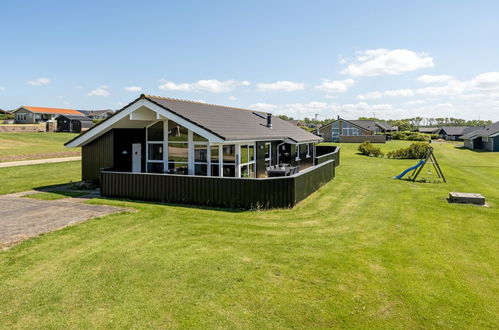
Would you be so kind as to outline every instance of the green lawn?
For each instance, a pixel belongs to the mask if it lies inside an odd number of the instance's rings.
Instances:
[[[136,208],[139,212],[111,215],[33,239],[0,253],[0,324],[6,328],[92,328],[97,327],[120,328],[307,328],[499,328],[499,153],[479,153],[457,149],[449,144],[434,144],[437,155],[449,184],[426,184],[391,179],[416,160],[375,159],[355,154],[357,145],[342,145],[342,163],[334,180],[291,210],[233,212],[222,210],[119,201],[95,200],[91,202]],[[447,204],[448,191],[479,192],[487,197],[490,207]],[[392,142],[381,147],[387,151],[407,144],[403,142]]]
[[[65,148],[63,144],[78,135],[74,133],[35,133],[27,132],[25,133],[0,133],[0,162],[30,159],[61,157],[80,152],[79,148]]]
[[[71,162],[53,163],[0,168],[0,195],[4,194],[24,191],[45,186],[63,184],[73,181],[74,182],[81,181],[81,161],[73,161]]]

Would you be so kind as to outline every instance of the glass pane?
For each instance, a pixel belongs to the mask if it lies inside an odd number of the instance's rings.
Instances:
[[[195,133],[193,133],[193,141],[202,141],[206,142],[209,141],[205,138]]]
[[[168,143],[168,159],[169,161],[180,162],[188,162],[188,144],[186,143]]]
[[[163,129],[163,122],[160,121],[151,126],[147,128],[147,137],[148,141],[162,141],[164,140]]]
[[[187,175],[188,173],[188,164],[184,163],[169,163],[168,166],[169,172],[167,173],[174,174],[178,174]]]
[[[245,165],[241,166],[241,177],[244,178],[248,178],[249,176],[249,167],[248,165]]]
[[[219,165],[211,165],[211,176],[219,176]]]
[[[148,144],[148,159],[151,160],[163,160],[163,145],[161,144]]]
[[[235,177],[235,165],[223,165],[223,176],[226,177]]]
[[[207,165],[205,164],[195,164],[195,175],[199,175],[206,176],[207,174]]]
[[[254,150],[254,146],[252,145],[248,147],[249,161],[252,162],[253,162],[255,158],[254,155],[255,154]]]
[[[194,149],[195,162],[207,162],[207,146],[203,145],[196,145],[195,144]]]
[[[271,158],[270,157],[270,144],[265,144],[265,159]]]
[[[188,131],[185,127],[181,126],[173,121],[169,120],[168,123],[168,137],[169,141],[187,141],[188,139]]]
[[[228,163],[235,164],[235,145],[224,145],[222,146],[223,150],[223,161],[224,163]]]
[[[249,163],[248,162],[248,146],[246,145],[244,145],[240,147],[241,157],[241,164]]]
[[[148,173],[163,173],[163,163],[148,163],[147,165],[147,169]]]
[[[219,147],[217,146],[212,146],[211,149],[211,156],[210,154],[211,162],[214,163],[219,163]]]

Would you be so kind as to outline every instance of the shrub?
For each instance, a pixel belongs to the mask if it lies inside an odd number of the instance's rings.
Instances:
[[[368,141],[364,141],[363,143],[359,145],[358,150],[361,154],[372,157],[382,157],[385,155],[384,154],[379,147],[376,147],[373,145]]]
[[[430,136],[432,140],[434,139],[437,140],[435,139],[440,139],[441,138],[439,134],[430,134]]]
[[[416,142],[418,143],[413,143],[408,147],[388,152],[387,155],[388,158],[397,159],[419,159],[423,158],[431,146],[427,143]]]
[[[401,131],[403,132],[393,132],[392,135],[392,139],[395,140],[399,140],[418,141],[430,141],[431,139],[431,135],[417,132]]]

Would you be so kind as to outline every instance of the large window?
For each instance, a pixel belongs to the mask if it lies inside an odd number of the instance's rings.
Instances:
[[[210,148],[210,152],[211,172],[211,176],[220,176],[220,149],[221,147],[217,145],[218,146],[211,146]]]
[[[146,129],[147,139],[147,158],[146,169],[148,173],[162,173],[165,171],[164,166],[165,153],[164,130],[164,123],[160,121],[153,124]]]
[[[342,135],[347,136],[356,136],[363,135],[361,130],[357,127],[347,122],[343,121],[343,124]]]
[[[235,166],[236,168],[236,145],[224,145],[222,146],[223,164],[223,176],[226,177],[235,177],[236,175]]]
[[[194,174],[197,175],[201,175],[205,176],[208,175],[208,148],[207,144],[197,144],[195,145],[194,146],[194,162],[195,166]]]

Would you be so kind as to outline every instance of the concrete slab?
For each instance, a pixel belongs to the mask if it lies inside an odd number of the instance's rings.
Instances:
[[[475,193],[466,193],[454,192],[450,192],[449,195],[449,202],[454,203],[472,204],[479,205],[485,205],[485,198],[483,195]]]
[[[127,209],[101,205],[90,205],[77,202],[71,198],[60,200],[40,200],[21,197],[21,193],[8,195],[0,196],[0,248],[9,246],[31,237],[56,230],[67,226],[85,221],[89,219],[123,211]]]

